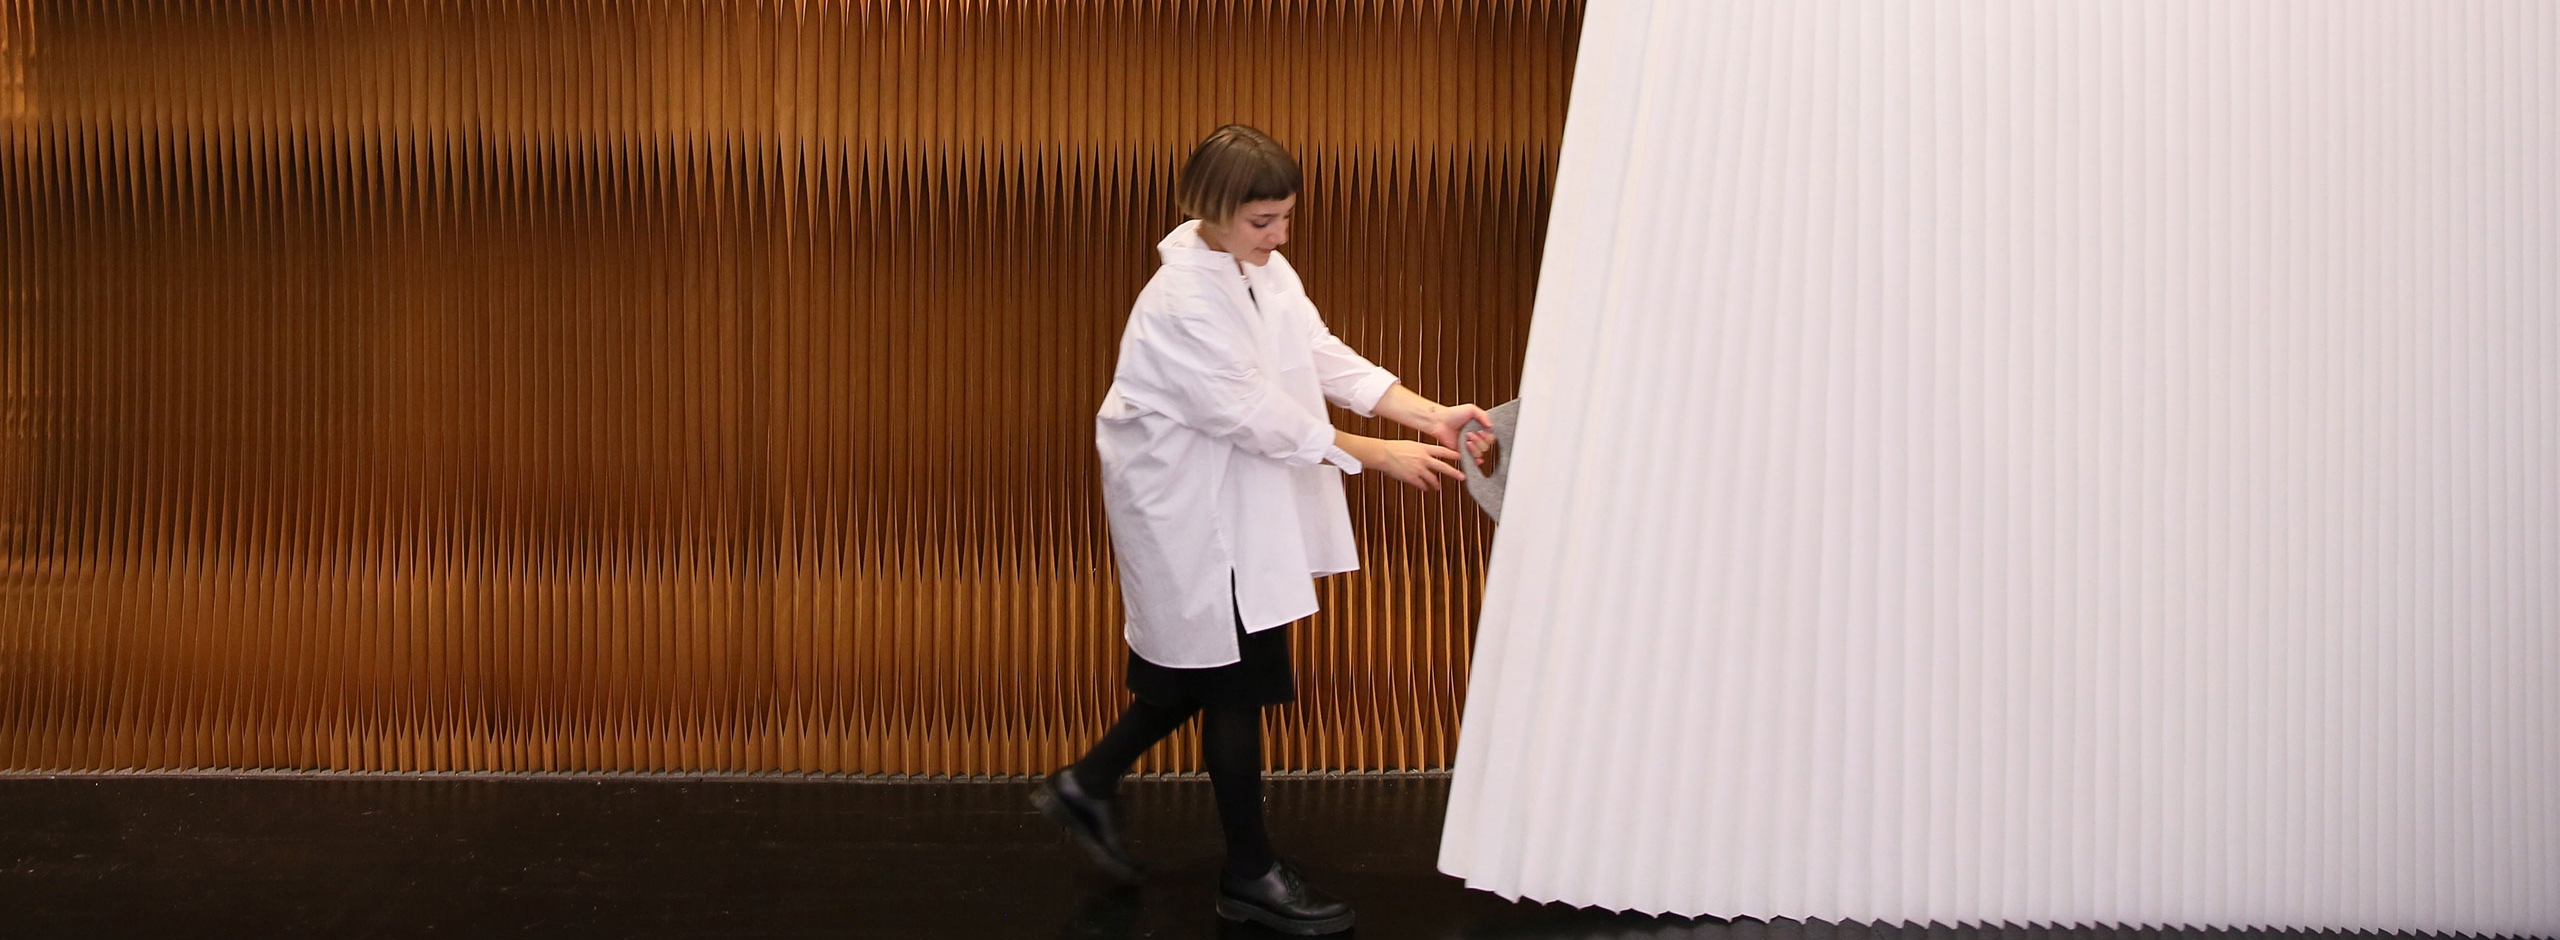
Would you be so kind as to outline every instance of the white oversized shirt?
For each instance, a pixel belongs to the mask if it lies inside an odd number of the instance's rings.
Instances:
[[[1127,617],[1125,636],[1134,652],[1151,662],[1178,669],[1237,663],[1236,618],[1249,633],[1281,626],[1318,610],[1312,578],[1358,569],[1340,475],[1361,471],[1357,461],[1336,447],[1325,400],[1367,415],[1397,379],[1333,337],[1282,255],[1240,275],[1235,257],[1206,247],[1193,220],[1158,242],[1162,265],[1138,297],[1124,331],[1113,381],[1096,417],[1106,510]]]

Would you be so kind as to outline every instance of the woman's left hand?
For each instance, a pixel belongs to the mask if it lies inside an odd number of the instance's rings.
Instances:
[[[1490,429],[1492,421],[1484,410],[1473,404],[1458,404],[1443,407],[1429,418],[1426,430],[1443,446],[1466,454],[1483,468],[1495,441]],[[1464,431],[1471,421],[1483,426],[1472,433]]]

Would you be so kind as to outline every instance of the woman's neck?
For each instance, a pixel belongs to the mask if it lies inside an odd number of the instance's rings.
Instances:
[[[1234,261],[1239,274],[1249,276],[1244,261],[1219,243],[1217,239],[1212,236],[1212,230],[1209,224],[1204,220],[1196,230],[1196,234],[1210,250],[1229,254]]]

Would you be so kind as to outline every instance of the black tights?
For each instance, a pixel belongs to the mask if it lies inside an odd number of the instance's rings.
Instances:
[[[1204,709],[1195,703],[1171,708],[1136,699],[1094,747],[1071,768],[1078,782],[1089,795],[1113,798],[1119,780],[1146,750],[1169,735],[1195,713],[1202,713],[1203,756],[1212,784],[1227,849],[1227,870],[1241,879],[1259,877],[1273,865],[1274,855],[1263,821],[1261,797],[1261,707]]]

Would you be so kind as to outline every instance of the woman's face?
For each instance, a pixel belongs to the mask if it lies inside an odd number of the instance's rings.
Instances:
[[[1200,232],[1211,246],[1232,255],[1242,262],[1259,266],[1267,263],[1273,251],[1285,244],[1291,217],[1297,197],[1293,195],[1283,199],[1249,202],[1240,206],[1229,220],[1222,224],[1203,221]]]

